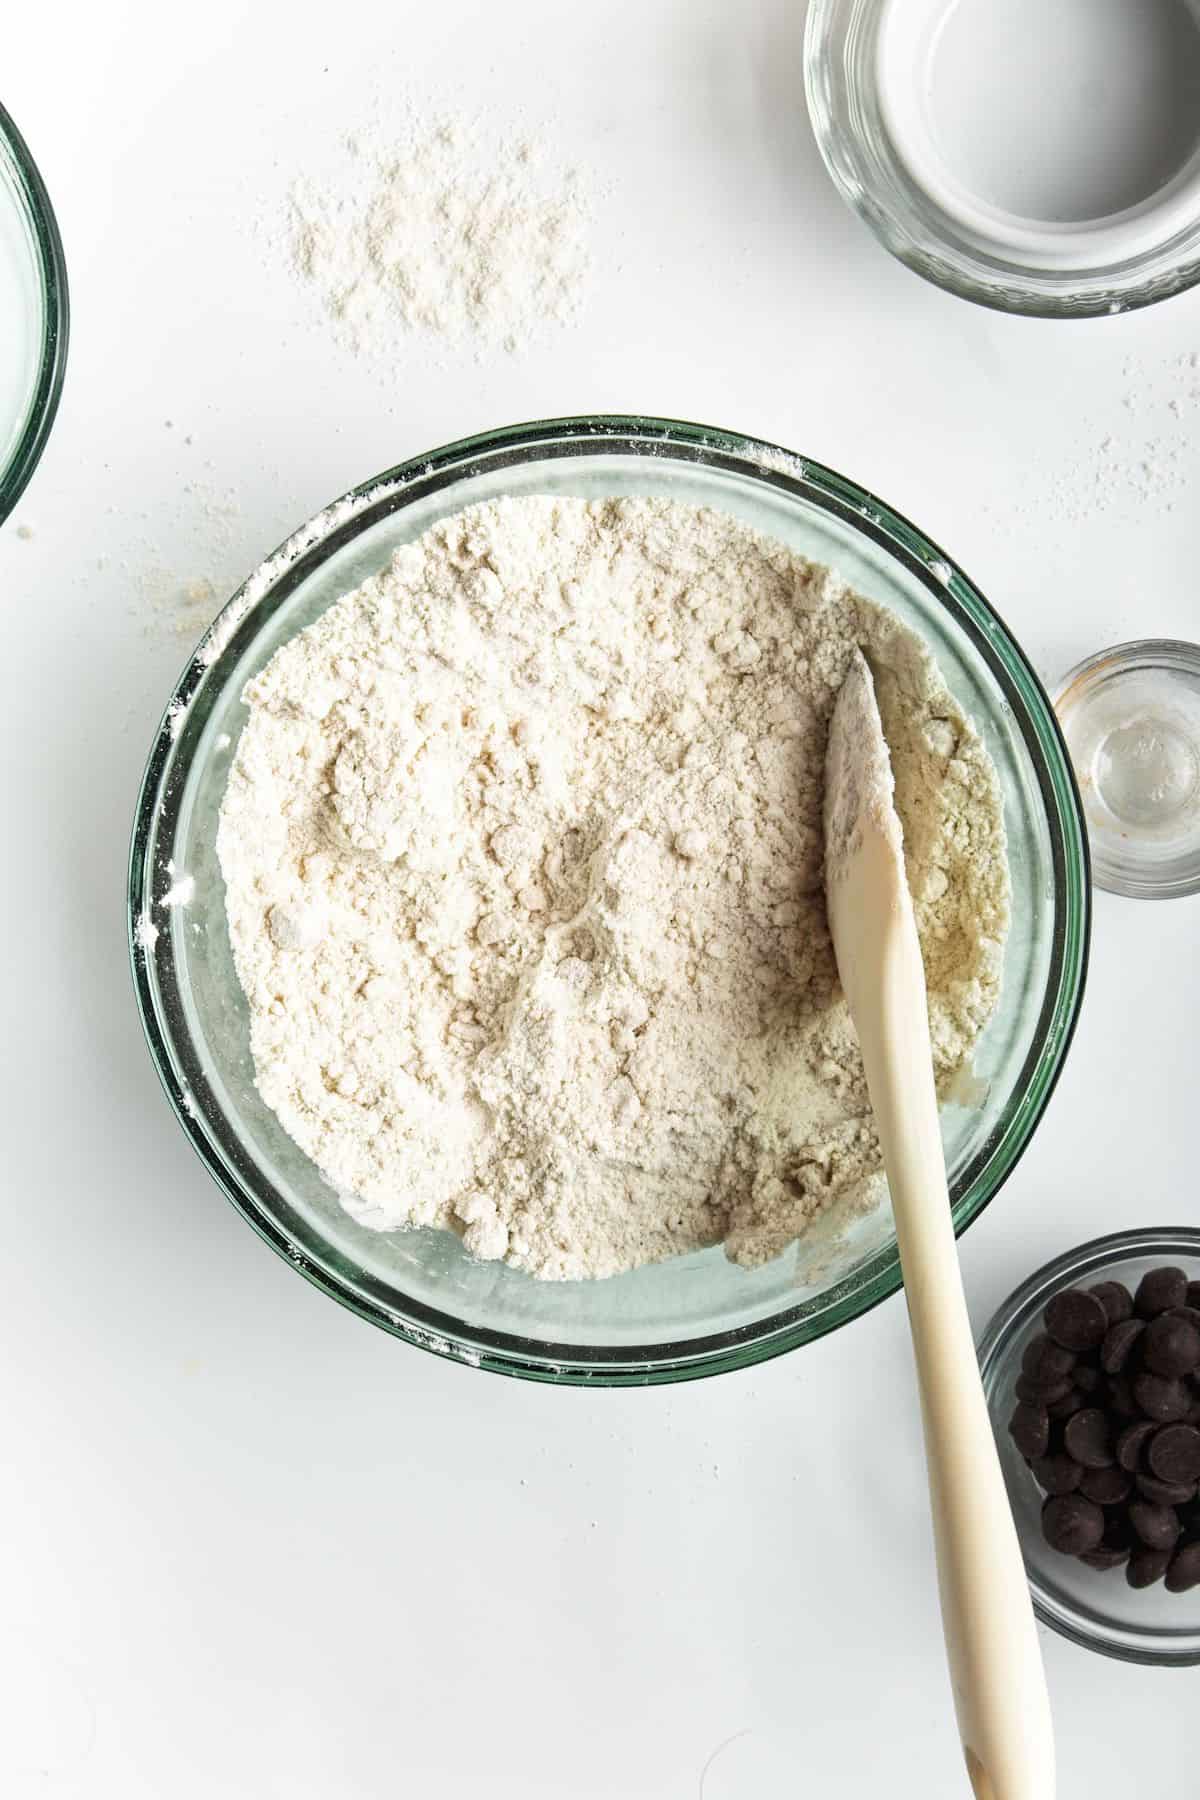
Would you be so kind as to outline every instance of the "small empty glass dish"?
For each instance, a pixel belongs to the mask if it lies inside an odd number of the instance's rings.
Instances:
[[[1079,782],[1089,834],[1094,881],[1107,891],[1132,897],[1167,898],[1200,892],[1200,646],[1174,640],[1141,640],[1101,651],[1074,668],[1063,680],[1054,702]]]
[[[61,242],[48,195],[27,147],[8,114],[0,106],[0,523],[10,513],[36,466],[57,410],[65,363],[68,329],[67,281]]]
[[[981,1373],[1007,1489],[1023,1551],[1034,1609],[1039,1619],[1074,1642],[1122,1660],[1149,1665],[1187,1665],[1200,1663],[1200,1586],[1183,1593],[1169,1593],[1161,1582],[1139,1591],[1129,1587],[1121,1568],[1099,1572],[1048,1546],[1041,1531],[1042,1492],[1006,1429],[1015,1403],[1014,1388],[1024,1349],[1041,1328],[1041,1315],[1049,1299],[1063,1288],[1119,1279],[1133,1292],[1144,1274],[1160,1265],[1182,1266],[1191,1278],[1200,1278],[1200,1230],[1163,1227],[1116,1234],[1088,1242],[1041,1268],[1004,1303],[986,1329],[978,1349]]]
[[[1200,12],[1186,0],[816,0],[810,0],[805,37],[805,85],[817,145],[839,193],[892,254],[922,276],[963,297],[1011,313],[1064,318],[1120,313],[1179,293],[1200,280]]]

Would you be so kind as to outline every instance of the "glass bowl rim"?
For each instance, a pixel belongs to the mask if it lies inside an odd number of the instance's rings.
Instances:
[[[1183,638],[1144,638],[1128,640],[1097,650],[1079,661],[1059,678],[1050,697],[1057,717],[1065,699],[1107,664],[1122,663],[1121,674],[1141,666],[1173,667],[1200,680],[1200,644]],[[1110,859],[1091,852],[1089,838],[1089,851],[1095,885],[1120,898],[1158,901],[1190,897],[1200,892],[1200,861],[1192,872],[1170,881],[1139,876],[1118,869]]]
[[[989,1374],[998,1373],[1015,1339],[1028,1326],[1051,1293],[1067,1282],[1073,1284],[1081,1278],[1133,1258],[1158,1253],[1191,1256],[1200,1262],[1200,1228],[1182,1225],[1137,1228],[1103,1235],[1067,1250],[1037,1269],[1000,1303],[979,1340],[977,1352],[981,1378],[986,1386]],[[1075,1609],[1050,1603],[1030,1574],[1029,1583],[1034,1612],[1041,1621],[1075,1644],[1119,1660],[1147,1666],[1194,1666],[1200,1663],[1200,1642],[1191,1650],[1152,1649],[1084,1621]],[[998,1416],[988,1403],[995,1429]]]
[[[25,489],[42,455],[57,413],[65,372],[70,326],[69,292],[65,256],[56,217],[43,179],[23,137],[7,110],[0,104],[0,135],[10,152],[28,204],[35,250],[41,269],[44,294],[41,347],[38,373],[23,429],[6,464],[0,470],[0,524],[9,516]]]
[[[803,62],[807,108],[819,154],[837,193],[889,254],[923,279],[968,302],[1015,316],[1067,319],[1099,318],[1131,312],[1184,293],[1200,282],[1200,218],[1142,255],[1108,265],[1065,271],[1039,270],[963,242],[939,243],[940,228],[926,220],[927,235],[935,241],[933,251],[923,246],[913,225],[878,200],[858,171],[842,166],[842,148],[848,135],[834,115],[828,95],[829,72],[835,62],[828,43],[849,0],[810,0],[804,31]]]
[[[187,1104],[156,1009],[157,969],[139,939],[157,818],[184,783],[170,780],[181,721],[207,680],[219,687],[253,632],[258,605],[269,595],[285,592],[366,525],[405,507],[411,485],[447,487],[499,456],[499,468],[547,457],[609,452],[681,460],[725,470],[794,495],[855,529],[920,579],[930,597],[949,612],[1005,696],[1036,772],[1048,819],[1057,903],[1051,961],[1038,1029],[1015,1089],[1022,1099],[999,1137],[989,1139],[953,1209],[956,1234],[961,1234],[998,1192],[1024,1151],[1056,1084],[1079,1017],[1090,949],[1091,887],[1081,801],[1057,719],[1035,671],[997,614],[953,561],[904,517],[832,469],[760,439],[695,423],[640,415],[588,414],[527,422],[456,440],[362,483],[297,530],[248,577],[210,626],[174,687],[152,745],[138,793],[129,855],[126,928],[136,1000],[151,1057],[178,1121],[212,1177],[261,1237],[319,1288],[359,1315],[417,1346],[491,1371],[572,1385],[648,1385],[747,1367],[815,1339],[870,1310],[902,1285],[895,1243],[875,1253],[860,1272],[853,1293],[787,1308],[759,1322],[676,1343],[629,1346],[570,1345],[472,1325],[405,1298],[406,1313],[351,1286],[333,1269],[320,1267],[216,1157]]]

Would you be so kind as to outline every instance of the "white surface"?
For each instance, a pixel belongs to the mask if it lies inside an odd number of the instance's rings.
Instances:
[[[904,1800],[965,1793],[942,1654],[906,1322],[898,1298],[845,1332],[749,1374],[645,1393],[555,1391],[490,1378],[405,1348],[334,1307],[259,1244],[195,1161],[158,1091],[136,1022],[123,946],[122,893],[128,825],[143,757],[186,644],[146,627],[154,568],[228,587],[294,523],[360,477],[475,427],[581,408],[645,408],[750,429],[844,469],[917,518],[978,579],[1049,676],[1123,635],[1198,632],[1200,382],[1200,295],[1110,322],[1052,325],[988,315],[925,286],[885,256],[834,196],[808,136],[798,68],[803,7],[788,0],[608,0],[593,9],[529,4],[211,5],[189,16],[148,3],[21,10],[6,22],[4,93],[56,199],[73,280],[74,332],[62,412],[39,473],[0,541],[4,628],[7,1017],[0,1091],[5,1138],[4,1479],[0,1484],[0,1789],[8,1800],[370,1800],[397,1793],[429,1800],[698,1800],[739,1800],[806,1792]],[[324,341],[242,224],[329,129],[354,123],[367,84],[555,112],[557,139],[608,179],[596,236],[603,267],[584,324],[522,362],[369,370]],[[1057,1098],[1018,1174],[962,1245],[975,1324],[1044,1257],[1102,1229],[1196,1218],[1197,900],[1154,906],[1099,897],[1090,998]],[[1058,1729],[1062,1800],[1084,1800],[1119,1770],[1182,1792],[1200,1751],[1196,1674],[1123,1668],[1051,1638],[1044,1645]]]

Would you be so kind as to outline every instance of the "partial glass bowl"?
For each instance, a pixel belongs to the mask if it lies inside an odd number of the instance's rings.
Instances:
[[[56,220],[42,179],[25,143],[8,113],[0,106],[0,524],[10,514],[39,460],[57,409],[65,367],[69,316],[66,268]]]
[[[804,66],[808,107],[818,147],[838,193],[893,255],[924,278],[966,299],[1006,312],[1045,317],[1073,318],[1122,313],[1177,294],[1200,282],[1200,155],[1194,154],[1174,179],[1118,214],[1059,225],[1004,212],[961,187],[918,122],[927,73],[918,62],[910,68],[905,60],[953,9],[914,8],[908,0],[810,0],[805,29]]]
[[[1096,885],[1112,893],[1135,898],[1164,899],[1200,893],[1200,646],[1183,641],[1145,639],[1122,644],[1096,653],[1067,673],[1053,701],[1080,784]]]
[[[1173,1595],[1160,1583],[1140,1591],[1129,1588],[1122,1569],[1098,1572],[1050,1548],[1041,1531],[1042,1492],[1009,1435],[1007,1425],[1015,1404],[1014,1386],[1026,1345],[1041,1330],[1041,1312],[1053,1294],[1068,1286],[1088,1286],[1113,1278],[1134,1291],[1145,1272],[1164,1264],[1184,1267],[1192,1279],[1200,1279],[1200,1229],[1163,1227],[1108,1235],[1075,1248],[1038,1270],[1004,1302],[988,1326],[978,1347],[981,1373],[1008,1493],[1023,1551],[1034,1608],[1039,1619],[1076,1643],[1122,1660],[1149,1665],[1200,1664],[1200,1588]]]
[[[985,738],[1003,786],[1014,900],[1001,1003],[979,1046],[977,1104],[946,1107],[943,1124],[956,1229],[966,1229],[1011,1172],[1046,1106],[1073,1032],[1084,983],[1090,922],[1087,850],[1077,791],[1052,709],[1026,658],[970,581],[921,532],[840,475],[750,438],[679,422],[607,415],[533,423],[463,441],[396,468],[340,500],[301,530],[257,571],[223,611],[183,673],[151,752],[137,806],[129,875],[128,918],[136,994],[152,1055],[180,1122],[215,1178],[261,1235],[317,1285],[371,1321],[423,1347],[493,1370],[558,1381],[636,1384],[696,1376],[755,1363],[851,1321],[897,1288],[900,1277],[889,1210],[843,1223],[830,1214],[782,1257],[753,1272],[731,1265],[719,1247],[603,1281],[546,1284],[502,1265],[472,1261],[453,1234],[425,1229],[380,1235],[357,1224],[261,1101],[253,1082],[245,1004],[232,963],[214,835],[234,747],[247,715],[242,689],[277,648],[439,519],[475,502],[533,494],[657,496],[724,509],[810,558],[829,564],[924,635],[948,684]],[[188,905],[165,900],[185,876],[192,878]]]

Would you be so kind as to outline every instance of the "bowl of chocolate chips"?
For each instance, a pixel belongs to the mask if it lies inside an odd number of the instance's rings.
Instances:
[[[1042,1268],[1007,1300],[985,1332],[979,1351],[983,1379],[1037,1617],[1077,1643],[1135,1663],[1177,1665],[1200,1663],[1200,1231],[1180,1227],[1117,1234],[1087,1243]]]

